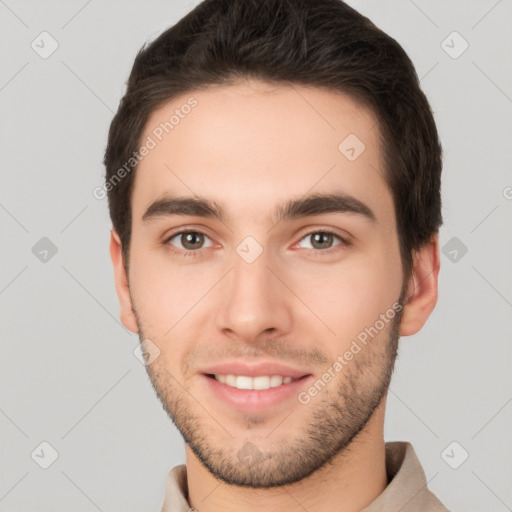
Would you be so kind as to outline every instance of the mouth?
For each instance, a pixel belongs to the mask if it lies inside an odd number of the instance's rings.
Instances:
[[[222,408],[227,405],[229,409],[247,413],[258,413],[267,412],[272,408],[284,404],[291,404],[298,401],[298,395],[301,390],[309,386],[314,377],[311,373],[297,377],[277,375],[262,375],[254,376],[227,374],[215,374],[207,373],[200,375],[206,387],[206,394],[212,398],[209,402],[219,404]]]
[[[222,374],[204,374],[208,377],[216,380],[230,387],[246,390],[265,390],[278,387],[303,378],[307,376],[297,377],[274,375],[248,376],[244,375]]]

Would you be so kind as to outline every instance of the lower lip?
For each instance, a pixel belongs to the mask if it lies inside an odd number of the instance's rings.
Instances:
[[[313,375],[308,375],[280,386],[271,388],[264,390],[245,390],[229,386],[215,379],[202,374],[201,376],[209,388],[216,396],[242,412],[261,412],[297,396],[301,389],[313,379]]]

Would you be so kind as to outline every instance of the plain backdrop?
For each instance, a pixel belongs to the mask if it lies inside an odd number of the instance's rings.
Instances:
[[[154,38],[198,3],[179,0],[40,1],[2,0],[0,6],[1,187],[0,192],[1,253],[0,298],[1,316],[0,511],[160,511],[168,470],[184,461],[184,442],[155,397],[144,367],[133,353],[139,338],[122,327],[108,248],[110,224],[106,200],[97,200],[91,192],[104,181],[102,159],[109,125],[121,97],[135,54],[145,41]],[[511,375],[512,249],[511,231],[512,191],[511,159],[512,125],[512,2],[508,0],[453,1],[439,0],[351,0],[352,5],[400,43],[412,59],[435,115],[444,151],[442,253],[438,305],[421,333],[403,339],[388,399],[385,440],[411,441],[425,470],[430,489],[453,511],[512,511],[512,379]]]

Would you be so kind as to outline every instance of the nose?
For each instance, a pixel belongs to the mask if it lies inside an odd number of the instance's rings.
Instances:
[[[292,315],[291,308],[293,295],[283,283],[287,281],[280,274],[278,267],[270,261],[267,252],[263,251],[255,260],[249,263],[235,253],[233,259],[233,268],[225,278],[220,291],[220,306],[217,317],[217,326],[220,331],[240,341],[255,342],[272,333],[273,336],[284,336],[290,332],[292,324]]]

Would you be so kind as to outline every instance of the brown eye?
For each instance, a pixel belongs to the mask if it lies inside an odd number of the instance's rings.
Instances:
[[[311,242],[311,249],[322,251],[326,251],[340,244],[344,243],[344,240],[339,236],[329,231],[315,231],[317,232],[312,232],[306,235],[302,240],[310,238]],[[340,241],[336,244],[333,244],[334,239],[338,239]]]
[[[185,253],[188,251],[194,252],[198,252],[199,249],[202,249],[206,238],[209,238],[204,234],[197,231],[182,231],[172,235],[167,239],[165,243],[171,245],[173,249],[179,252],[181,251]],[[171,243],[174,239],[178,242]]]
[[[181,234],[180,240],[184,248],[188,250],[199,249],[203,242],[204,242],[204,238],[203,234],[195,232],[189,232]]]
[[[333,241],[333,236],[331,233],[319,232],[312,235],[312,244],[314,248],[321,249],[331,248],[330,247]]]

